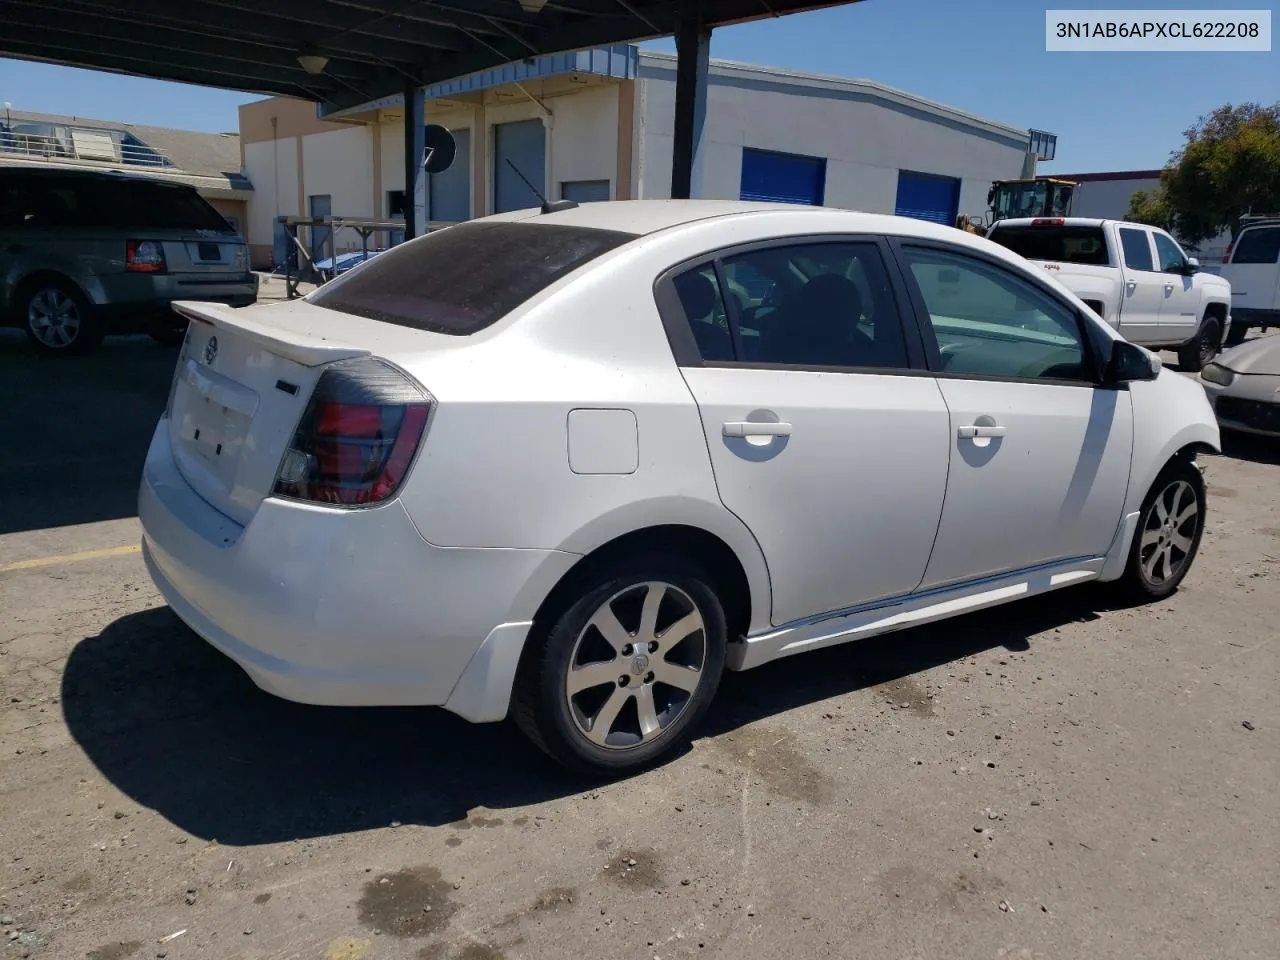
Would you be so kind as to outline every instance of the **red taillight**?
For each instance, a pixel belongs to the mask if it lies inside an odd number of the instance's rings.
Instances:
[[[145,240],[127,240],[126,245],[126,270],[133,272],[150,273],[163,273],[167,269],[162,245],[159,241]]]
[[[333,364],[322,376],[279,469],[273,493],[279,496],[341,506],[371,505],[387,500],[400,488],[421,442],[433,403],[429,394],[397,369],[382,361],[365,358]]]
[[[1222,264],[1229,264],[1234,244],[1234,239],[1228,245],[1222,259]]]
[[[1031,226],[1061,226],[1065,224],[1065,218],[1034,218],[1031,222]]]

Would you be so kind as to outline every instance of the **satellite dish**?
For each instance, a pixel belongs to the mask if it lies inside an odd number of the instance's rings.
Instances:
[[[456,142],[451,132],[441,125],[429,124],[425,128],[425,146],[423,166],[425,171],[430,174],[441,173],[450,167],[456,155]]]

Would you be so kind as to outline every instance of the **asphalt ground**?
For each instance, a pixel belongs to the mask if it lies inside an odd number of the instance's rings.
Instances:
[[[527,958],[1010,958],[1275,958],[1280,935],[1280,506],[1280,442],[1230,439],[1225,456],[1207,458],[1210,520],[1197,565],[1174,598],[1130,609],[1090,586],[729,675],[694,747],[663,768],[607,786],[580,781],[551,766],[506,724],[473,726],[437,709],[323,709],[274,700],[182,625],[156,595],[139,558],[135,498],[141,460],[166,397],[176,353],[142,338],[112,339],[93,357],[48,360],[3,335],[0,356],[0,957],[119,959],[138,957],[489,960]]]

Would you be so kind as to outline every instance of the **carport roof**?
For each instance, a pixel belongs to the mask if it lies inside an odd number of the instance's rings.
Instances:
[[[321,102],[339,110],[402,92],[408,84],[424,86],[533,57],[673,34],[681,0],[182,0],[0,0],[0,55]],[[703,24],[717,26],[843,4],[859,0],[701,0]],[[323,73],[306,73],[297,60],[301,52],[314,52],[329,58]]]

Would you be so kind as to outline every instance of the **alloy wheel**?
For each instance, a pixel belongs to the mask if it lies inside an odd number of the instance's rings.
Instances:
[[[571,718],[580,733],[595,746],[610,749],[628,749],[656,739],[688,709],[703,677],[707,654],[704,617],[688,593],[669,583],[649,580],[619,591],[599,606],[577,637],[563,684]]]
[[[41,344],[52,349],[64,349],[70,347],[80,335],[81,327],[80,310],[74,299],[56,286],[37,291],[28,302],[28,324],[32,333]]]
[[[1177,576],[1190,559],[1201,517],[1196,494],[1188,481],[1179,479],[1171,482],[1157,496],[1146,516],[1142,531],[1139,549],[1139,562],[1144,575],[1152,585],[1159,586]]]

